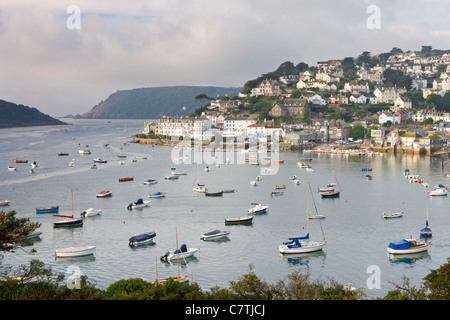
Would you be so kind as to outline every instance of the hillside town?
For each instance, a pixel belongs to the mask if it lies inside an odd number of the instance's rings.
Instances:
[[[375,55],[365,52],[356,58],[347,58],[340,60],[319,61],[314,67],[301,63],[296,66],[286,61],[278,70],[248,82],[241,93],[234,97],[196,97],[202,105],[194,114],[176,117],[165,116],[154,122],[146,122],[141,138],[146,136],[166,139],[170,137],[189,138],[195,141],[210,141],[218,133],[236,142],[262,139],[269,140],[276,135],[285,147],[296,148],[309,148],[326,143],[342,147],[356,144],[385,152],[396,152],[432,154],[445,151],[450,143],[450,53],[423,46],[422,51],[414,52],[393,48],[390,53]]]

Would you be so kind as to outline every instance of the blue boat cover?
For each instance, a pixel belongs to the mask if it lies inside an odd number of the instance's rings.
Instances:
[[[140,198],[134,203],[138,205],[139,204],[143,204],[143,200],[144,199]]]
[[[182,244],[180,248],[180,249],[175,250],[174,253],[177,254],[175,253],[180,253],[187,252],[187,248],[186,244]]]
[[[150,232],[146,233],[140,234],[139,235],[131,237],[129,240],[129,242],[138,242],[147,240],[152,238],[156,236],[156,233],[154,232]]]
[[[395,243],[391,243],[389,244],[389,248],[396,249],[409,249],[411,243],[408,241],[404,239],[400,241]]]

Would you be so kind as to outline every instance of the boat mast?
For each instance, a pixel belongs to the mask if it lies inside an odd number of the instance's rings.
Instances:
[[[178,275],[178,277],[180,277],[179,262],[179,257],[178,242],[177,231],[177,227],[176,230],[176,245],[177,259]]]
[[[309,235],[309,218],[308,220],[309,212],[309,190],[310,186],[308,182],[307,187],[307,235]]]

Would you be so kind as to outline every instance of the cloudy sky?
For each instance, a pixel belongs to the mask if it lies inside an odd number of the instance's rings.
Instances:
[[[317,61],[357,56],[365,50],[374,54],[388,52],[395,46],[405,50],[420,50],[423,45],[430,45],[436,49],[450,49],[450,1],[446,0],[370,0],[320,0],[316,1],[292,0],[96,0],[39,0],[0,0],[0,99],[35,107],[51,116],[84,113],[116,91],[131,88],[181,85],[243,86],[245,82],[275,69],[285,61],[315,65]],[[79,12],[72,10],[72,4]]]

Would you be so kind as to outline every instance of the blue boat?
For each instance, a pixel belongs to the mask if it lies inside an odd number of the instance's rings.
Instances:
[[[36,208],[36,212],[37,214],[52,213],[58,213],[59,211],[59,206],[54,206],[50,207]]]
[[[144,244],[151,242],[153,242],[153,239],[156,235],[156,233],[152,231],[150,232],[144,233],[134,236],[129,239],[129,244],[130,246],[134,246]]]
[[[432,235],[432,231],[430,227],[428,225],[428,220],[426,220],[426,227],[421,229],[420,232],[420,236],[423,237],[431,237]]]
[[[273,191],[275,192],[271,192],[270,196],[280,196],[284,195],[284,192],[277,192]]]

